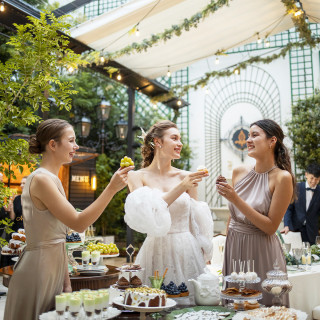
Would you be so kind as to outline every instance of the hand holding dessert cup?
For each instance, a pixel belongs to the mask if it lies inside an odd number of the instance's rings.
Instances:
[[[229,185],[226,179],[226,178],[221,175],[219,175],[216,181],[216,186],[218,193],[228,200],[229,201],[233,203],[236,199],[237,195],[238,196],[234,189],[231,185]]]

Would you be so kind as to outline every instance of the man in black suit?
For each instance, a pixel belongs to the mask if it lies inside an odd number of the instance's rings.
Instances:
[[[320,164],[315,163],[308,166],[305,174],[306,182],[297,183],[297,200],[289,206],[284,217],[284,229],[281,231],[286,234],[290,231],[301,232],[302,240],[304,242],[308,242],[313,245],[319,230],[320,202],[320,186],[318,186],[320,179]]]

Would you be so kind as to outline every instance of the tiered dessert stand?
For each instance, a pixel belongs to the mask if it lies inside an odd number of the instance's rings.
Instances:
[[[249,296],[233,295],[235,296],[225,294],[221,292],[220,295],[222,299],[227,300],[235,301],[239,301],[239,305],[238,310],[244,310],[244,301],[257,300],[261,300],[263,296],[261,292],[259,295],[255,295],[251,297]],[[235,283],[239,285],[239,292],[241,293],[247,284],[255,284],[260,283],[261,280],[258,276],[256,279],[252,280],[232,279],[231,275],[224,277],[224,280],[229,283]],[[234,305],[235,304],[231,303],[227,307],[233,309]]]
[[[160,312],[160,311],[174,307],[177,303],[172,299],[167,298],[167,302],[165,306],[155,307],[142,307],[130,305],[126,305],[122,302],[124,302],[124,298],[121,294],[121,296],[116,297],[113,301],[114,304],[131,311],[135,311],[140,313],[140,320],[145,320],[146,318],[146,313],[155,312]],[[139,272],[144,270],[143,268],[135,270],[130,268],[128,269],[118,268],[119,271],[124,272],[129,274],[129,282],[131,282],[132,274],[133,273]],[[128,254],[129,258],[129,266],[131,266],[133,257],[135,251],[134,247],[130,244],[126,249],[126,253]],[[122,292],[125,290],[117,289]],[[115,288],[114,285],[113,288]]]

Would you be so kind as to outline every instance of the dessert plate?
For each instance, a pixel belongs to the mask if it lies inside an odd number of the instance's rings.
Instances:
[[[232,319],[235,320],[242,320],[248,317],[252,316],[252,313],[245,311],[241,312],[237,312]],[[297,316],[297,320],[306,320],[308,316],[306,313],[299,310],[293,309],[291,308],[289,309],[295,312]],[[254,310],[258,310],[260,309],[256,309]]]
[[[142,312],[156,312],[171,308],[175,306],[176,304],[176,302],[172,299],[168,298],[167,301],[166,306],[156,307],[143,307],[128,305],[123,304],[124,298],[122,297],[116,297],[113,301],[113,303],[120,306],[133,311]]]
[[[82,270],[89,271],[95,271],[100,270],[98,271],[103,271],[107,272],[108,270],[109,269],[105,266],[101,266],[101,265],[94,267],[91,265],[87,267],[84,268],[82,265],[78,265],[77,268],[77,270],[82,271]]]
[[[120,268],[116,268],[116,270],[123,272],[139,272],[145,270],[144,268],[138,269],[134,269],[132,270],[124,268],[118,267]]]
[[[197,306],[195,307],[191,307],[173,311],[167,317],[168,320],[172,320],[182,318],[180,319],[184,319],[183,314],[190,312],[194,312],[203,311],[201,310],[216,312],[222,315],[224,312],[227,316],[226,315],[223,319],[223,320],[232,319],[232,318],[235,313],[236,312],[232,311],[225,307],[219,306]],[[195,316],[196,318],[196,313]]]
[[[121,311],[115,308],[111,307],[110,306],[107,310],[107,314],[106,318],[104,315],[103,320],[108,320],[116,317],[120,315],[121,313]],[[55,311],[51,311],[43,314],[39,316],[39,320],[55,320],[57,319],[57,315]],[[81,320],[86,320],[87,318],[84,313],[80,312],[78,318],[76,319]]]
[[[118,257],[119,255],[119,253],[115,254],[100,254],[100,257],[107,258]]]

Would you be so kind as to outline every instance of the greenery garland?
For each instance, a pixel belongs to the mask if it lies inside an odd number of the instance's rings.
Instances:
[[[153,97],[152,100],[153,103],[161,102],[165,102],[169,100],[174,97],[182,97],[191,89],[197,90],[197,89],[206,87],[210,80],[214,78],[230,76],[236,74],[240,74],[240,70],[244,70],[250,65],[259,63],[268,64],[281,57],[285,57],[289,50],[293,48],[302,48],[305,46],[311,44],[306,40],[302,42],[288,43],[286,47],[282,48],[280,52],[264,58],[265,57],[258,56],[252,57],[245,61],[233,66],[226,70],[218,71],[214,71],[205,73],[205,76],[193,84],[188,84],[182,87],[180,86],[176,86],[172,87],[170,91],[166,94]],[[312,45],[313,47],[319,43],[320,43],[320,37],[312,38]]]
[[[99,59],[103,58],[102,61],[114,60],[121,57],[121,56],[128,55],[135,53],[140,53],[147,50],[161,41],[165,42],[171,39],[174,35],[179,37],[183,31],[188,31],[193,28],[197,28],[198,24],[202,21],[206,19],[209,15],[214,13],[223,6],[228,5],[231,0],[216,0],[218,1],[211,0],[211,2],[201,11],[193,15],[189,19],[185,18],[181,24],[177,25],[172,25],[169,29],[165,29],[163,33],[153,34],[149,39],[145,39],[140,43],[135,42],[127,46],[120,50],[113,52],[109,52],[103,53],[104,50],[98,51],[98,55],[94,54],[90,52],[85,54],[87,59],[93,62],[99,62]],[[137,26],[136,24],[129,32],[131,35],[136,30]]]
[[[296,6],[296,0],[281,0],[285,5],[287,14],[292,14],[292,20],[300,37],[305,40],[301,42],[289,43],[277,54],[274,54],[265,58],[258,56],[249,58],[249,59],[234,66],[226,70],[209,72],[202,78],[194,84],[189,84],[182,87],[176,86],[171,88],[168,94],[153,97],[152,102],[154,103],[167,101],[172,98],[178,96],[182,97],[191,89],[197,90],[199,88],[203,88],[208,85],[210,80],[216,77],[223,77],[230,76],[236,73],[239,74],[240,70],[244,70],[252,64],[259,63],[268,64],[281,57],[285,57],[288,52],[293,48],[302,48],[306,46],[314,47],[320,43],[320,37],[313,37],[310,30],[309,25],[306,21],[306,16],[302,9]],[[221,54],[225,53],[224,49],[217,52]]]
[[[303,10],[297,6],[295,0],[281,0],[285,6],[287,14],[292,14],[292,20],[301,39],[304,39],[304,41],[292,43],[288,43],[278,54],[274,54],[265,58],[259,56],[253,57],[245,61],[233,66],[226,70],[207,72],[205,76],[195,83],[186,85],[182,87],[178,86],[172,87],[169,93],[151,98],[153,103],[165,102],[176,96],[182,97],[191,89],[197,90],[199,88],[204,88],[212,78],[230,76],[237,72],[240,73],[240,70],[244,70],[250,65],[256,63],[261,63],[268,64],[281,57],[285,57],[288,51],[295,47],[302,48],[307,45],[313,47],[320,42],[320,37],[313,37],[306,21],[306,16]],[[108,53],[104,56],[98,51],[87,53],[85,57],[90,63],[103,64],[109,59],[114,59],[137,52],[147,51],[151,47],[156,44],[161,40],[166,41],[174,35],[180,36],[183,29],[187,31],[193,27],[197,27],[198,23],[210,14],[215,12],[224,5],[229,5],[229,0],[218,0],[215,4],[212,0],[210,4],[202,11],[194,15],[189,19],[184,19],[183,23],[179,25],[175,25],[161,33],[152,36],[149,40],[145,39],[140,43],[134,43],[120,50],[113,53]],[[110,67],[104,67],[111,76],[120,70]],[[213,55],[226,55],[226,49],[219,49]]]

